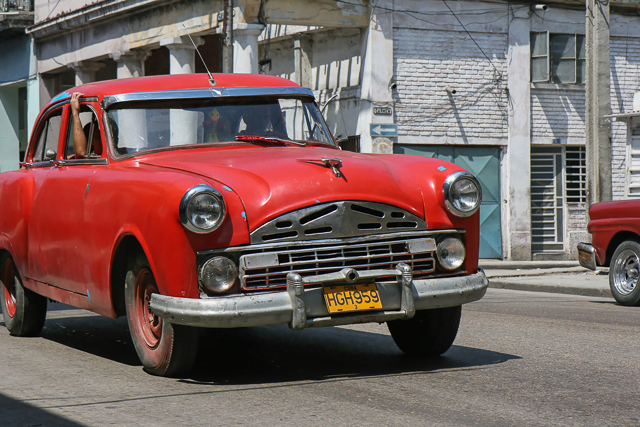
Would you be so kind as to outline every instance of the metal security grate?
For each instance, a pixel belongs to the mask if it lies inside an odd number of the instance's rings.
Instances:
[[[586,203],[586,158],[585,147],[567,147],[565,153],[565,168],[566,190],[566,203]]]
[[[354,245],[340,245],[311,247],[300,249],[290,249],[284,248],[273,253],[273,259],[278,261],[273,266],[252,268],[246,264],[246,256],[240,256],[240,274],[241,286],[246,290],[251,290],[280,287],[286,286],[286,275],[291,271],[295,271],[304,276],[336,272],[346,267],[350,267],[359,270],[384,269],[393,269],[400,261],[411,265],[415,279],[435,271],[434,251],[435,246],[425,246],[423,251],[415,250],[408,241],[371,242]],[[260,256],[269,257],[270,253],[264,253]]]

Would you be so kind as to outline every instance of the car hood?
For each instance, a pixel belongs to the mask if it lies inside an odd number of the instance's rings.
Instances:
[[[331,149],[308,147],[251,147],[226,147],[213,150],[196,149],[161,153],[141,159],[139,163],[197,174],[218,182],[222,193],[232,191],[239,195],[245,207],[245,217],[251,231],[268,221],[285,213],[317,204],[342,200],[371,201],[393,205],[406,210],[424,219],[425,215],[422,191],[414,178],[400,166],[386,160],[389,156],[355,153]],[[333,171],[318,159],[336,157],[341,158],[340,176],[336,176]]]

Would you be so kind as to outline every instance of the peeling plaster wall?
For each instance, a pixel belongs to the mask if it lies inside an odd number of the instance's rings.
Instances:
[[[369,20],[369,0],[351,0],[343,2],[308,0],[270,0],[265,5],[265,19],[267,23],[274,24],[297,25],[319,25],[335,27],[347,27],[351,26],[360,27],[368,26]],[[241,0],[240,3],[246,3],[248,8],[244,11],[249,15],[253,13],[256,17],[259,10],[260,1],[252,0]]]
[[[34,22],[37,23],[41,22],[49,18],[53,18],[60,15],[79,9],[96,2],[89,0],[45,0],[43,1],[35,0],[34,7]]]
[[[339,88],[356,86],[360,84],[362,37],[359,29],[335,29],[308,33],[311,39],[312,50],[309,54],[311,64],[312,90],[335,90]],[[260,60],[264,58],[267,51],[267,56],[271,61],[271,70],[265,70],[268,74],[290,79],[294,78],[293,40],[289,36],[270,41],[264,38],[260,46],[259,53]]]
[[[184,35],[188,33],[194,35],[215,33],[218,25],[216,12],[222,8],[222,1],[195,0],[176,2],[137,13],[115,16],[119,19],[102,20],[73,32],[38,40],[36,52],[39,60],[39,69],[40,73],[59,72],[67,68],[67,64],[81,61],[106,59],[110,53],[140,48],[152,49],[157,47],[162,39]]]
[[[359,90],[361,75],[362,32],[359,28],[347,29],[317,30],[307,33],[311,39],[309,56],[311,65],[311,88],[315,93],[320,106],[338,91],[339,95],[327,106],[326,113],[327,122],[335,136],[344,137],[357,134],[356,129],[360,104],[359,99]],[[259,53],[259,59],[267,58],[271,59],[271,70],[266,70],[267,74],[274,75],[293,80],[294,74],[293,39],[289,37],[277,37],[270,41],[263,36]],[[282,26],[278,26],[277,32],[270,28],[265,31],[270,31],[274,34],[292,34],[300,31]]]

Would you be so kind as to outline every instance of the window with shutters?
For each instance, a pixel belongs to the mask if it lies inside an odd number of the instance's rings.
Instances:
[[[566,84],[585,84],[586,65],[585,64],[586,58],[585,35],[542,32],[532,32],[531,37],[531,76],[532,82],[544,82]]]

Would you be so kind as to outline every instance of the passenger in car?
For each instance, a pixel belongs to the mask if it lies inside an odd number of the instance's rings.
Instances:
[[[230,140],[230,129],[229,120],[221,116],[220,112],[218,108],[212,108],[209,112],[203,123],[204,132],[205,132],[204,142],[222,142]]]

